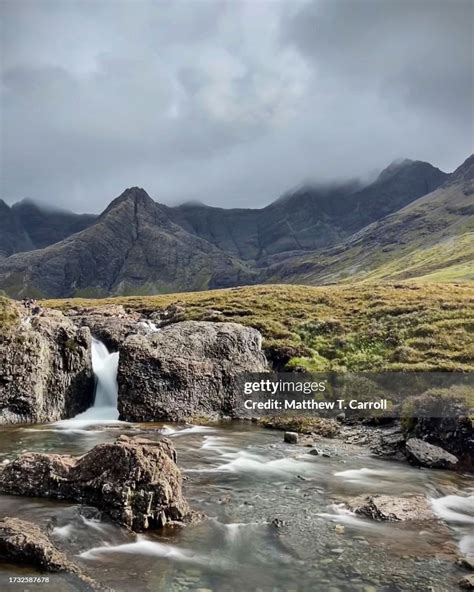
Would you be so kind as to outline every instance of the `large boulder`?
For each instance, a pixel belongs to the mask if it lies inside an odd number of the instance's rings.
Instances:
[[[0,327],[0,424],[17,423],[47,422],[71,417],[87,409],[92,404],[94,385],[94,380],[91,361],[90,344],[91,339],[90,332],[86,327],[77,328],[73,322],[58,311],[43,309],[32,301],[21,304],[8,304],[15,313],[8,324]]]
[[[65,554],[55,547],[45,532],[38,526],[28,521],[6,516],[0,522],[0,557],[4,560],[24,566],[30,565],[47,572],[65,572],[74,575],[82,583],[80,590],[106,590],[102,586],[84,574],[76,564],[69,560]]]
[[[182,478],[180,470],[176,464],[176,454],[170,440],[153,441],[136,437],[132,438],[122,435],[114,442],[97,445],[82,457],[37,453],[25,453],[5,466],[0,474],[0,492],[17,495],[46,497],[71,500],[98,507],[119,523],[134,530],[141,530],[160,527],[169,522],[179,522],[192,516],[182,493]]]
[[[268,371],[266,360],[261,350],[262,337],[257,330],[234,323],[221,323],[185,321],[167,326],[158,332],[145,335],[134,335],[127,338],[121,346],[118,373],[118,407],[121,419],[132,421],[183,420],[198,416],[216,417],[217,416],[234,416],[239,388],[239,377],[244,373]]]
[[[406,443],[406,455],[408,460],[414,464],[428,468],[451,469],[455,469],[458,463],[458,459],[456,457],[440,447],[428,443],[422,440],[415,438],[409,438]]]
[[[428,499],[423,495],[414,495],[407,497],[401,497],[386,495],[368,495],[354,498],[348,502],[349,508],[357,514],[379,521],[414,521],[435,520],[436,517],[432,510]]]

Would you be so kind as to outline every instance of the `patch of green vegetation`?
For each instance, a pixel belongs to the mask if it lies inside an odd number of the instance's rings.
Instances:
[[[469,283],[455,284],[411,284],[373,285],[359,284],[317,287],[293,285],[265,285],[200,292],[161,295],[107,298],[98,300],[72,299],[43,301],[44,305],[65,310],[72,307],[120,304],[126,308],[149,313],[179,302],[184,309],[186,319],[201,320],[212,311],[218,311],[219,320],[236,322],[259,329],[264,337],[264,350],[278,369],[327,370],[345,369],[354,371],[361,370],[474,371],[474,285]]]
[[[0,296],[0,329],[3,331],[12,327],[18,323],[19,319],[18,312],[13,302],[4,296]]]

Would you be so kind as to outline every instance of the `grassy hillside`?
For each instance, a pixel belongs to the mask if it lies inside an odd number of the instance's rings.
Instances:
[[[183,306],[186,318],[233,321],[258,328],[264,336],[264,345],[267,355],[282,367],[315,370],[343,368],[354,370],[455,370],[474,371],[474,284],[402,284],[390,285],[355,284],[342,286],[315,287],[288,285],[265,285],[212,291],[141,297],[122,297],[99,300],[70,299],[45,301],[44,305],[66,310],[72,307],[118,304],[147,313],[161,309],[178,302]]]
[[[468,281],[474,277],[474,185],[472,181],[463,181],[442,187],[389,216],[368,226],[345,243],[331,249],[289,259],[273,267],[269,274],[271,281],[282,277],[284,282],[311,284],[363,281],[390,282],[411,279],[417,279],[441,282]]]

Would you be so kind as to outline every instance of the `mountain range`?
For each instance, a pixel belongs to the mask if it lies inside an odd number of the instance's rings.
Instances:
[[[44,208],[27,199],[10,206],[0,199],[0,290],[13,297],[38,297],[105,296],[111,294],[144,294],[208,289],[258,283],[277,282],[316,284],[353,281],[428,279],[460,281],[474,279],[474,154],[449,175],[426,162],[405,160],[391,164],[371,183],[364,185],[357,181],[317,186],[305,186],[288,193],[262,209],[222,209],[194,202],[172,207],[157,203],[143,189],[135,187],[126,190],[98,216]]]

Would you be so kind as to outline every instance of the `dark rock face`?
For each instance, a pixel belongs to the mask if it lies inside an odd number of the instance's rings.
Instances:
[[[455,469],[458,463],[458,459],[453,455],[441,448],[415,438],[411,438],[406,443],[406,454],[409,461],[415,464],[429,468],[450,469]]]
[[[78,566],[69,560],[64,553],[57,549],[46,534],[36,525],[30,522],[11,517],[5,517],[0,522],[0,557],[5,560],[24,565],[31,565],[47,572],[67,572],[75,575],[82,583],[81,590],[105,590],[104,588],[87,576],[82,573]]]
[[[31,302],[29,305],[16,305],[19,315],[17,322],[3,330],[0,340],[0,423],[24,423],[53,421],[73,416],[86,409],[92,403],[94,383],[90,352],[90,331],[86,328],[78,328],[59,312],[43,309]]]
[[[371,446],[371,451],[378,456],[400,459],[404,458],[405,441],[405,437],[401,428],[398,424],[397,426],[385,429],[380,434],[380,435]]]
[[[164,420],[179,421],[198,415],[213,417],[225,415],[234,416],[237,381],[240,374],[246,372],[267,372],[267,364],[261,349],[261,335],[257,330],[232,323],[217,323],[186,321],[168,326],[158,332],[144,336],[136,335],[128,337],[121,346],[118,374],[119,393],[118,406],[121,418],[130,421],[153,421]]]
[[[466,397],[449,391],[435,392],[428,392],[412,399],[416,410],[414,417],[405,435],[406,439],[414,438],[428,442],[433,445],[441,448],[458,459],[456,466],[458,470],[474,471],[474,426],[470,416],[470,410],[466,400],[470,396],[472,401],[472,393]]]
[[[179,522],[191,516],[189,508],[182,495],[181,486],[181,473],[176,463],[176,454],[171,443],[165,439],[157,442],[145,439],[120,436],[115,442],[97,445],[82,457],[62,455],[34,453],[23,454],[6,466],[0,474],[0,491],[7,494],[47,497],[72,500],[98,507],[119,523],[134,530],[141,530],[161,527],[168,522]]]
[[[379,521],[413,521],[433,520],[436,518],[425,495],[415,495],[408,497],[398,497],[386,495],[370,495],[355,498],[348,503],[349,507],[356,513]]]

